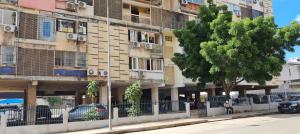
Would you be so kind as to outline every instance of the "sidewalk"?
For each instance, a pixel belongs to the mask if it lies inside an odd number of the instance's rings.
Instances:
[[[228,120],[251,117],[275,114],[276,112],[265,111],[261,111],[259,112],[253,112],[241,113],[230,115],[222,115],[214,117],[193,118],[185,119],[169,120],[156,122],[152,122],[139,124],[126,125],[118,126],[113,127],[113,129],[110,133],[107,128],[82,131],[73,132],[65,133],[63,134],[83,134],[81,133],[88,134],[115,134],[124,133],[135,132],[151,130],[167,128],[179,126],[190,125],[202,123],[212,122]]]

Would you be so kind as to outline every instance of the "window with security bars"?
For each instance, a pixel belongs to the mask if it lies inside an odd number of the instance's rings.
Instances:
[[[55,54],[55,66],[70,67],[77,67],[86,68],[87,64],[87,58],[86,53],[81,53],[83,52],[78,53],[74,52],[58,51],[56,51]]]
[[[78,53],[77,56],[77,66],[82,68],[86,68],[87,64],[87,60],[86,53]]]
[[[54,30],[55,24],[55,19],[54,19],[50,17],[39,16],[38,18],[39,22],[39,37],[38,35],[39,40],[50,41],[54,41],[55,39],[55,28]]]
[[[13,46],[1,46],[0,49],[1,50],[0,53],[1,61],[0,63],[2,64],[6,64],[11,65],[16,64],[16,48]]]
[[[151,71],[163,71],[163,59],[150,59],[140,58],[130,57],[129,60],[130,64],[129,62],[129,69],[134,70]]]

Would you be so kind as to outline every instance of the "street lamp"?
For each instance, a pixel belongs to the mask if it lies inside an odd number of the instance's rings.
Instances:
[[[107,67],[108,71],[107,69],[108,74],[107,85],[108,95],[109,101],[108,99],[109,119],[109,129],[111,132],[112,128],[112,118],[111,120],[112,115],[110,114],[112,114],[111,110],[112,112],[111,107],[111,78],[110,63],[110,34],[109,36],[110,32],[110,26],[109,11],[109,0],[106,1],[107,11],[107,31],[108,47],[108,63]]]

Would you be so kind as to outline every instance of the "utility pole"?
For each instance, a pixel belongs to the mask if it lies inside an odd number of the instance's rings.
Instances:
[[[112,128],[112,120],[111,116],[112,118],[111,112],[112,114],[111,110],[112,112],[111,107],[111,78],[110,63],[110,26],[109,11],[109,0],[107,0],[106,4],[107,8],[107,31],[108,47],[108,63],[107,67],[108,77],[107,81],[108,99],[109,99],[108,101],[109,117],[109,129],[111,132]]]

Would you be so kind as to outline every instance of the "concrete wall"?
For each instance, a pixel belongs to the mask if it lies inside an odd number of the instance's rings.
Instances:
[[[274,112],[277,111],[278,103],[272,102],[268,104],[256,104],[252,103],[249,105],[236,106],[232,106],[234,110],[234,113],[252,112],[261,111],[270,111]],[[223,107],[210,108],[210,104],[211,103],[207,102],[207,116],[212,116],[221,115],[225,114],[225,108]]]
[[[10,127],[6,127],[7,120],[7,116],[2,116],[1,121],[1,125],[0,130],[1,134],[36,134],[55,133],[59,133],[63,132],[76,131],[92,129],[106,128],[108,125],[108,120],[87,121],[75,122],[68,122],[67,120],[68,116],[66,111],[64,114],[63,124],[36,125],[20,126]],[[132,124],[157,121],[184,118],[189,118],[190,116],[190,109],[189,103],[186,103],[186,112],[180,113],[159,114],[159,110],[158,105],[154,105],[155,112],[154,110],[154,115],[143,116],[133,117],[125,117],[119,118],[118,115],[118,109],[114,108],[113,112],[113,116],[112,125],[115,126],[127,124]]]

